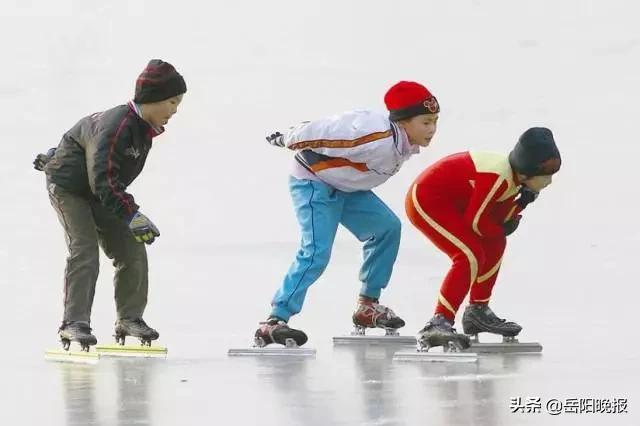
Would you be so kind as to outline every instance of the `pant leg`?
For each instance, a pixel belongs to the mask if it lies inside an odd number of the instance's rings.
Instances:
[[[470,289],[477,279],[479,271],[483,270],[485,263],[485,255],[481,238],[475,234],[464,219],[463,213],[445,199],[432,198],[427,194],[421,195],[414,184],[407,197],[406,210],[410,221],[442,251],[450,257],[453,263],[442,284],[435,312],[440,313],[452,322],[455,318],[456,313]]]
[[[301,246],[281,286],[277,291],[272,301],[272,315],[287,321],[291,316],[299,312],[303,305],[307,290],[321,275],[328,264],[337,229],[342,212],[344,193],[340,192],[321,182],[290,177],[289,185],[294,207],[301,231]]]
[[[137,242],[131,233],[126,222],[113,214],[97,203],[93,208],[100,243],[106,255],[112,260],[115,268],[114,281],[114,295],[118,319],[123,318],[142,318],[147,303],[148,291],[148,262],[145,244]]]
[[[506,237],[499,237],[501,238],[486,239],[482,241],[485,257],[485,266],[480,270],[476,281],[471,288],[470,299],[470,303],[488,303],[491,297],[493,287],[497,279],[506,245]]]
[[[371,191],[361,191],[346,194],[341,223],[364,244],[363,249],[363,262],[359,277],[363,285],[359,294],[374,298],[379,298],[382,290],[386,287],[390,279],[397,256],[399,248],[401,233],[401,223],[399,219],[391,209]]]
[[[83,321],[90,322],[91,312],[99,270],[99,260],[98,239],[90,201],[84,198],[63,190],[56,185],[49,183],[48,188],[50,201],[65,232],[65,237],[69,253],[66,264],[64,275],[64,296],[63,300],[64,310],[63,321]]]

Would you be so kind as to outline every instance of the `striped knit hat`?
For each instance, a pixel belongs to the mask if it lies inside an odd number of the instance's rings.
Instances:
[[[184,78],[179,74],[171,64],[158,59],[151,59],[136,81],[134,102],[141,104],[157,102],[185,93],[187,89]]]

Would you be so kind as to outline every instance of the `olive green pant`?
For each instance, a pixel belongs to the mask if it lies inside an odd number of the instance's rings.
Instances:
[[[112,261],[115,268],[114,284],[115,290],[115,301],[118,318],[141,318],[147,303],[148,287],[148,266],[145,244],[136,241],[130,231],[126,222],[104,208],[98,200],[84,197],[68,192],[56,185],[48,183],[49,197],[64,230],[69,253],[64,274],[64,314],[63,321],[90,321],[91,312],[99,270],[99,245]]]

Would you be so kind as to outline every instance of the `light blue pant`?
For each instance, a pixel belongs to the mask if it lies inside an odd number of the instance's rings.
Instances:
[[[362,282],[360,294],[375,298],[379,297],[382,289],[388,284],[398,252],[401,232],[401,223],[397,216],[371,191],[345,192],[339,191],[319,181],[301,180],[290,177],[289,182],[293,203],[302,233],[301,246],[280,288],[276,293],[272,302],[272,315],[288,321],[290,317],[301,310],[307,290],[321,275],[328,264],[338,225],[342,224],[364,244],[363,251],[364,260],[359,277]]]

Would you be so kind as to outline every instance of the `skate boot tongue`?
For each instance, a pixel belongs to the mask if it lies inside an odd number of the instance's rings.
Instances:
[[[490,321],[492,321],[498,323],[504,323],[506,320],[497,316],[488,305],[484,305],[483,309],[484,313]]]
[[[144,327],[148,327],[148,326],[145,321],[141,318],[137,318],[135,319],[131,319],[130,321],[135,324]]]
[[[379,300],[363,296],[359,296],[358,303],[356,310],[352,316],[352,320],[355,326],[363,329],[370,328],[397,329],[403,327],[405,324],[404,320],[397,316],[393,310],[386,306],[379,304]]]
[[[435,314],[432,318],[427,324],[427,326],[431,326],[444,331],[448,331],[456,333],[456,329],[453,326],[453,322],[449,321],[444,315],[440,314]]]

